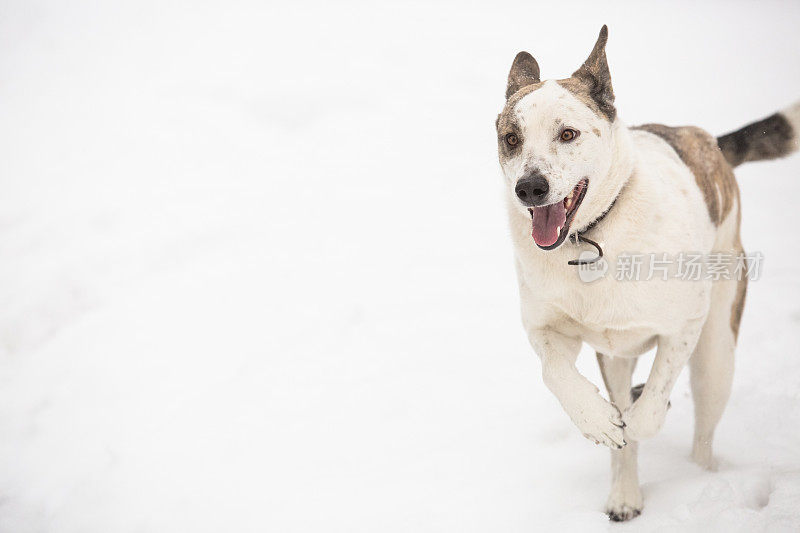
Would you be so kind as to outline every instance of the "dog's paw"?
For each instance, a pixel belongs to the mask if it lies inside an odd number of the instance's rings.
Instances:
[[[657,434],[664,422],[668,406],[666,402],[663,403],[650,400],[644,394],[630,407],[623,413],[622,418],[625,425],[625,430],[626,434],[631,440],[638,441],[650,438]]]
[[[639,516],[643,507],[643,501],[641,492],[638,486],[634,485],[625,486],[619,485],[611,489],[612,490],[607,501],[605,511],[611,521],[627,521]]]
[[[578,404],[570,415],[574,423],[586,438],[598,444],[602,444],[613,449],[620,449],[626,444],[623,433],[624,424],[619,411],[615,406],[597,394],[593,394]]]
[[[637,508],[626,505],[622,505],[614,508],[607,508],[606,513],[611,521],[620,522],[627,521],[637,517],[641,514],[641,508]]]
[[[710,442],[695,442],[691,456],[692,461],[694,462],[704,469],[711,471],[716,471],[718,468],[718,461],[713,457],[712,448]]]

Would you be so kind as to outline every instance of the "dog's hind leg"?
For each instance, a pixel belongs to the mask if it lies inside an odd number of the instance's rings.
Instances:
[[[612,521],[624,521],[634,518],[640,514],[643,504],[638,478],[637,451],[638,443],[628,440],[626,446],[619,450],[611,450],[612,482],[611,490],[606,506],[606,512]],[[622,413],[632,404],[631,387],[632,374],[636,363],[636,358],[616,358],[597,353],[597,359],[610,399]]]
[[[707,469],[715,469],[716,465],[712,453],[712,445],[715,429],[722,415],[730,394],[734,368],[734,352],[739,323],[743,306],[747,280],[745,276],[741,281],[729,280],[715,282],[712,291],[711,307],[696,348],[690,360],[691,382],[695,414],[695,429],[692,453],[692,460]]]

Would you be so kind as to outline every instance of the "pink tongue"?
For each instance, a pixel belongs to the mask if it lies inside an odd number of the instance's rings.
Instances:
[[[558,228],[565,226],[566,216],[566,211],[562,200],[557,203],[542,207],[537,207],[533,208],[532,223],[532,237],[538,245],[544,247],[552,245],[558,240],[559,234]]]

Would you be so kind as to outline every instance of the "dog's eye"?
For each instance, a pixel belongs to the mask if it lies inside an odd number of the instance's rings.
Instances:
[[[569,142],[575,139],[579,135],[578,131],[572,129],[566,128],[561,133],[559,139],[563,142]]]
[[[505,136],[505,140],[508,145],[512,147],[516,146],[518,144],[519,140],[516,134],[512,133],[510,133]]]

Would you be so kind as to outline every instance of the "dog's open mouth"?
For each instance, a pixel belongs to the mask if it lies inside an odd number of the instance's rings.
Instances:
[[[583,178],[564,199],[551,205],[529,208],[532,218],[532,236],[537,246],[544,250],[551,250],[561,245],[569,233],[570,226],[588,188],[588,178]]]

